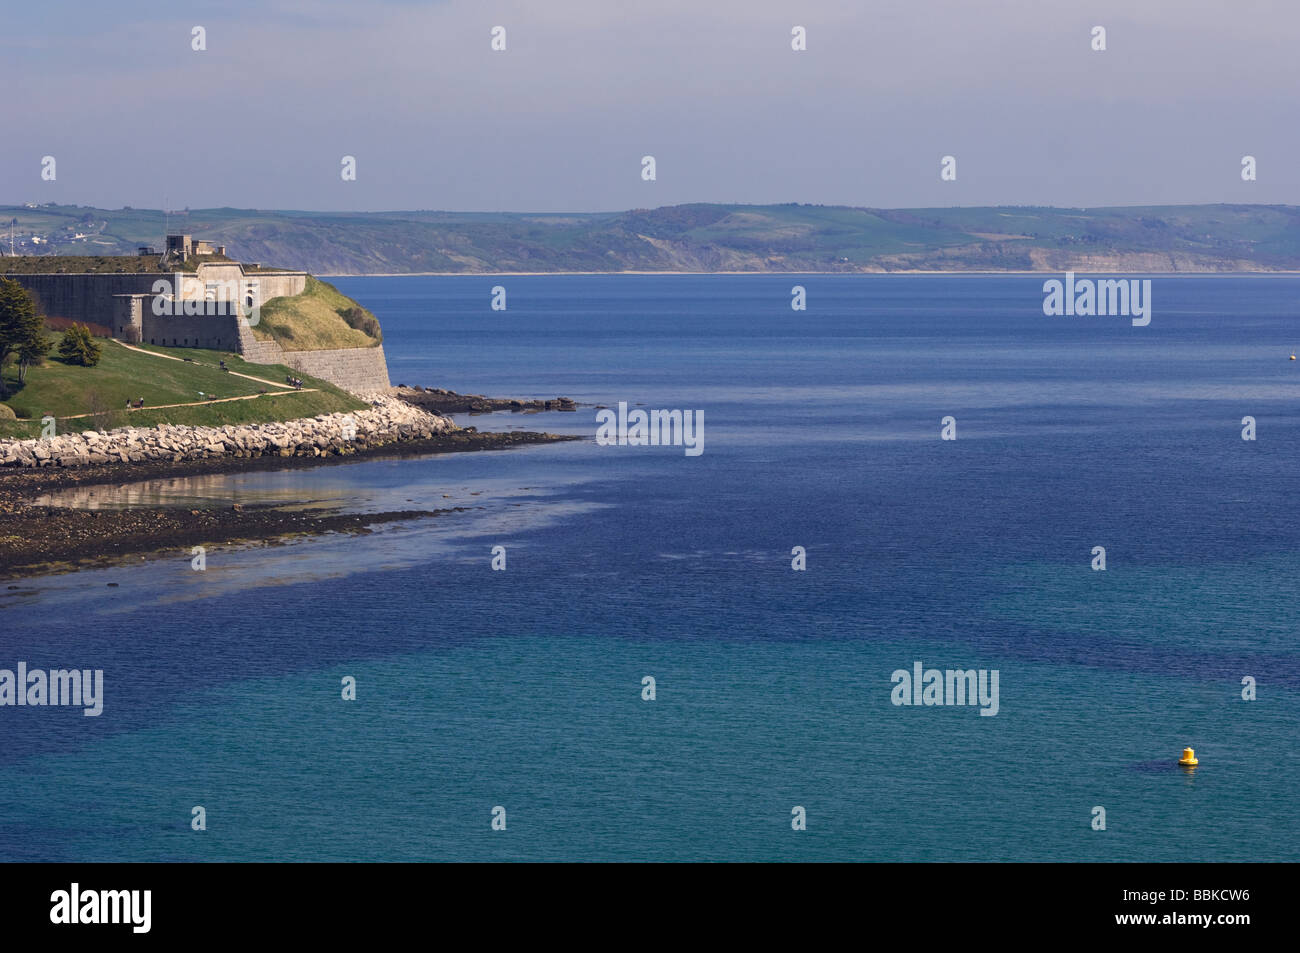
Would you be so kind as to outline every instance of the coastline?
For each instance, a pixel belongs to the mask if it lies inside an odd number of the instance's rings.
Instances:
[[[48,492],[69,487],[132,483],[158,478],[318,467],[374,459],[510,449],[519,446],[580,440],[577,436],[523,431],[481,433],[472,429],[458,430],[362,449],[350,454],[315,457],[298,456],[220,457],[174,461],[115,462],[76,467],[6,468],[0,471],[0,579],[12,584],[26,576],[115,564],[130,558],[144,558],[166,552],[187,557],[191,546],[221,543],[271,542],[285,537],[340,532],[366,534],[372,525],[464,511],[465,507],[419,509],[360,514],[283,509],[276,504],[254,506],[226,505],[194,509],[182,507],[147,507],[117,510],[86,510],[38,505],[33,501]]]

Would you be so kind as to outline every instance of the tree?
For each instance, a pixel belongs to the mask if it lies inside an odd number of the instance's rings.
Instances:
[[[25,375],[25,365],[34,362],[48,350],[48,342],[43,351],[40,346],[45,342],[44,321],[37,308],[33,297],[16,281],[0,277],[0,368],[7,364],[11,355],[18,352],[20,363],[20,381]],[[7,387],[0,373],[0,393],[7,394]]]
[[[19,383],[24,384],[28,368],[33,364],[40,365],[52,347],[52,340],[42,332],[18,349],[19,373]]]
[[[97,364],[101,355],[101,347],[93,338],[87,326],[75,323],[66,329],[58,349],[60,357],[67,363],[90,367]]]

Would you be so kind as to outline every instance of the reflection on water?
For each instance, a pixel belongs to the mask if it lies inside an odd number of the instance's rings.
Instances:
[[[308,496],[301,485],[250,485],[240,477],[223,473],[159,479],[131,483],[64,488],[38,497],[35,502],[37,506],[52,506],[93,510],[165,507],[203,508],[218,505],[265,503],[301,504],[305,506],[338,506],[346,500],[342,492],[321,498]]]
[[[593,479],[588,462],[572,458],[593,452],[575,443],[517,450],[502,454],[447,454],[395,459],[374,459],[316,468],[164,478],[114,485],[69,488],[43,495],[40,504],[98,509],[171,506],[188,508],[266,505],[296,509],[323,508],[358,514],[411,510],[461,510],[436,517],[376,525],[369,535],[331,534],[263,543],[220,544],[209,547],[206,572],[192,572],[188,547],[140,558],[151,568],[146,579],[131,565],[38,577],[19,589],[0,590],[0,607],[51,600],[95,614],[129,613],[146,605],[231,596],[245,590],[303,583],[450,560],[464,562],[486,559],[490,549],[484,539],[525,547],[519,535],[606,505],[573,499],[577,488]]]
[[[194,508],[228,507],[233,504],[291,506],[295,508],[329,508],[351,513],[363,513],[415,509],[436,509],[477,504],[488,499],[531,494],[539,488],[528,484],[537,482],[492,474],[493,470],[508,471],[504,466],[481,466],[478,455],[447,454],[393,460],[366,460],[323,467],[159,478],[129,483],[62,488],[36,498],[37,505],[99,510],[163,507]],[[567,474],[563,482],[570,487],[585,480]],[[514,450],[512,464],[522,456],[521,450]]]
[[[142,575],[134,564],[37,577],[17,588],[0,591],[0,607],[49,601],[81,616],[108,616],[133,613],[146,606],[238,597],[241,592],[268,587],[286,586],[448,562],[486,563],[493,543],[508,543],[512,552],[527,552],[532,544],[519,537],[581,514],[609,507],[605,504],[539,496],[528,500],[489,499],[469,510],[436,517],[376,525],[368,535],[335,534],[262,543],[221,544],[209,547],[205,572],[192,572],[188,548],[148,557],[149,572]]]
[[[506,461],[495,455],[446,453],[397,458],[365,458],[311,467],[166,477],[107,485],[68,487],[44,494],[34,500],[36,505],[95,510],[167,507],[196,509],[240,505],[273,505],[299,508],[329,508],[351,513],[440,508],[469,505],[494,496],[528,493],[540,474],[553,476],[552,485],[572,487],[589,481],[590,448],[575,443],[514,448],[506,453]],[[573,414],[539,413],[536,428],[559,432],[562,428],[551,426],[553,416],[572,424]],[[479,430],[517,428],[480,426]]]

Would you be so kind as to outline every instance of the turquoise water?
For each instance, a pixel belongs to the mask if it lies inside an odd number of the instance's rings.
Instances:
[[[1135,329],[1123,318],[1044,318],[1040,278],[618,277],[343,279],[337,283],[381,317],[393,381],[478,392],[705,411],[705,454],[583,443],[102,489],[78,505],[271,500],[362,510],[460,506],[465,511],[350,536],[209,551],[207,572],[192,572],[187,551],[111,569],[26,580],[0,593],[5,625],[0,666],[104,668],[107,700],[101,718],[59,708],[0,708],[0,858],[70,860],[638,860],[1294,860],[1300,858],[1296,601],[1300,588],[1297,368],[1294,278],[1155,278],[1152,325]],[[921,659],[927,668],[997,669],[1000,709],[892,705],[890,673]],[[476,426],[595,432],[593,407],[575,413],[474,417]],[[809,312],[789,311],[794,282],[808,286]],[[1192,775],[1172,763],[1189,744],[1202,762]],[[494,284],[508,287],[509,311],[488,310]],[[939,440],[942,416],[957,417],[958,440]],[[1244,415],[1257,417],[1259,440],[1240,440]],[[490,570],[492,546],[507,547],[507,571]],[[790,570],[794,545],[807,548],[808,571]],[[340,699],[340,678],[357,678],[357,700]],[[207,831],[190,830],[192,806],[206,808]],[[1094,545],[1106,546],[1107,571],[1090,570]],[[1242,677],[1258,680],[1258,700],[1241,700]],[[807,809],[807,831],[791,830],[793,807]],[[507,830],[491,830],[493,807],[506,808]],[[1091,830],[1093,807],[1106,808],[1107,830]],[[645,675],[656,678],[656,700],[641,700]]]

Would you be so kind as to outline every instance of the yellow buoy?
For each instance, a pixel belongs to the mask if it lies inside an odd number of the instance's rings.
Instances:
[[[1184,749],[1182,758],[1178,762],[1179,766],[1194,767],[1199,763],[1193,748],[1188,747]]]
[[[1297,358],[1295,354],[1291,354],[1290,359],[1291,361],[1295,361]]]

